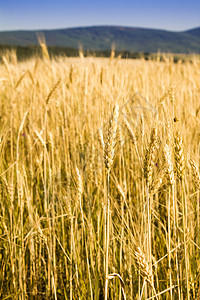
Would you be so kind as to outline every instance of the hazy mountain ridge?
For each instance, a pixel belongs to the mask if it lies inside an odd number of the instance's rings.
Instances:
[[[122,50],[142,52],[155,52],[159,51],[163,52],[186,53],[192,53],[190,52],[200,53],[200,27],[180,32],[169,31],[165,30],[117,26],[93,26],[91,27],[81,27],[65,29],[44,30],[32,31],[27,31],[23,30],[19,31],[8,31],[0,32],[0,44],[15,45],[25,46],[38,44],[37,35],[43,33],[45,37],[47,45],[51,46],[68,47],[77,48],[82,47],[86,50],[110,50],[113,44],[116,50],[122,51]]]

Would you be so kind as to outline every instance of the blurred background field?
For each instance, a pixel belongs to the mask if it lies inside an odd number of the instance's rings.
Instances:
[[[154,60],[165,61],[166,58],[176,63],[180,61],[181,62],[185,62],[192,61],[193,57],[199,57],[199,55],[192,53],[188,54],[178,53],[158,53],[142,52],[120,51],[114,51],[116,57],[120,56],[122,58],[135,59],[139,59],[143,58],[146,60]],[[18,61],[23,61],[35,57],[42,58],[42,51],[40,46],[18,46],[4,45],[0,45],[0,55],[1,53],[0,60],[4,56],[10,57],[12,53],[16,56]],[[74,48],[63,47],[49,46],[48,49],[49,56],[52,58],[63,56],[66,57],[79,57],[79,50]],[[86,50],[82,51],[85,57],[96,57],[109,58],[111,51],[109,50],[102,50],[96,51]]]

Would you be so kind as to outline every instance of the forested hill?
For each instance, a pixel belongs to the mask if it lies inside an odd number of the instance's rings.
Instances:
[[[95,51],[96,50],[109,50],[114,46],[116,50],[120,51],[143,52],[155,52],[159,51],[163,52],[182,53],[200,53],[200,27],[185,31],[179,32],[151,29],[130,27],[114,26],[95,26],[91,27],[84,27],[64,29],[29,31],[8,31],[0,32],[0,44],[8,45],[29,46],[38,44],[38,35],[44,35],[48,46],[64,47],[68,47],[77,49],[81,47],[85,50]]]

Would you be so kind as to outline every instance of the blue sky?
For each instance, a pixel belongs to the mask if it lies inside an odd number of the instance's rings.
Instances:
[[[52,0],[0,0],[0,31],[7,30],[30,29],[48,29],[74,27],[96,25],[117,25],[156,28],[171,30],[184,30],[200,26],[200,0],[150,0],[103,0],[99,1],[91,0],[66,0],[68,1]]]

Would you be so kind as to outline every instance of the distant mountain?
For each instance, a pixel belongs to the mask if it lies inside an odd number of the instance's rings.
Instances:
[[[197,28],[196,28],[189,30],[186,31],[184,32],[194,36],[199,37],[200,37],[200,27]]]
[[[33,45],[38,45],[37,35],[44,34],[48,46],[53,46],[77,48],[81,47],[85,50],[109,50],[114,45],[115,49],[120,51],[124,50],[134,52],[155,52],[159,51],[163,52],[184,53],[200,53],[200,27],[185,31],[180,32],[161,30],[141,28],[117,26],[95,26],[91,27],[85,27],[64,29],[52,30],[24,31],[8,31],[0,32],[0,44],[24,46]]]

